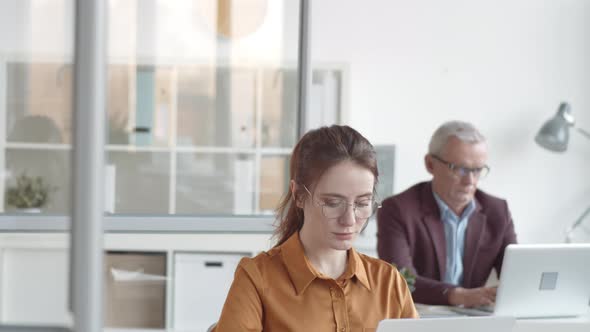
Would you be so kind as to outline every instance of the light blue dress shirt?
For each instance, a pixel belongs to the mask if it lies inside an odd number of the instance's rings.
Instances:
[[[472,200],[466,207],[459,218],[438,195],[433,192],[436,201],[439,207],[441,219],[442,223],[443,221],[446,243],[446,270],[443,281],[455,285],[461,285],[463,277],[463,262],[465,238],[467,224],[470,216],[475,209],[475,202]]]

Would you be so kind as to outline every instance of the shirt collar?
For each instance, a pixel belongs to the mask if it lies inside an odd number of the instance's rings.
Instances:
[[[318,273],[312,267],[305,254],[298,232],[297,232],[281,245],[281,253],[290,277],[298,295],[302,294],[313,280],[319,277]],[[349,279],[355,276],[364,287],[371,291],[366,270],[358,253],[352,247],[348,252],[348,262],[347,267],[343,275],[342,279]]]
[[[473,213],[476,208],[476,204],[473,198],[466,207],[460,217],[456,215],[440,197],[433,190],[432,192],[434,196],[436,202],[439,208],[441,218],[445,218],[447,214],[451,214],[455,219],[460,220],[467,218]]]
[[[349,249],[349,260],[347,270],[351,269],[351,277],[355,275],[357,279],[367,290],[371,291],[371,287],[369,282],[368,277],[363,261],[360,256],[354,248]]]

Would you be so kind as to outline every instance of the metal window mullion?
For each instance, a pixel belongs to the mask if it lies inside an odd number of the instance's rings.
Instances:
[[[262,107],[263,103],[263,69],[259,67],[256,71],[255,89],[255,111],[256,131],[256,135],[254,161],[254,177],[253,181],[254,185],[254,189],[252,195],[254,195],[253,200],[253,210],[254,214],[260,214],[260,204],[262,173],[262,135],[263,131],[262,129],[263,123],[262,119],[263,115],[263,111]]]
[[[70,308],[73,313],[73,332],[101,332],[103,328],[103,309],[102,305],[103,289],[103,217],[104,210],[105,114],[106,79],[106,25],[107,17],[105,1],[80,0],[75,2],[75,47],[74,120],[73,124],[74,132],[73,150],[72,205],[70,258]]]
[[[7,117],[7,106],[8,102],[7,97],[7,80],[8,82],[7,73],[8,75],[7,67],[8,63],[5,57],[0,57],[0,118],[6,121]],[[2,171],[4,176],[2,178],[2,187],[0,191],[0,202],[5,202],[5,190],[7,174],[6,159],[6,149],[7,145],[6,134],[6,123],[0,127],[0,167],[2,167]],[[0,208],[0,212],[4,212],[4,204]]]
[[[169,214],[175,214],[176,212],[177,168],[177,157],[178,153],[177,146],[178,97],[178,66],[172,66],[172,72],[170,86],[171,105],[169,119],[169,145],[170,153],[169,196]]]
[[[298,133],[300,138],[308,129],[306,124],[307,114],[310,110],[309,103],[310,94],[312,79],[310,61],[310,0],[301,0],[300,6],[299,37],[298,75],[298,97],[297,99],[298,105],[297,109],[298,113]]]
[[[67,151],[72,150],[71,145],[67,144],[57,143],[31,143],[9,142],[5,142],[1,145],[7,149],[30,150],[48,150],[53,151],[58,150],[63,151]]]

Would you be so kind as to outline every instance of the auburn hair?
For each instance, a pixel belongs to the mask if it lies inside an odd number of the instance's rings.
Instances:
[[[290,179],[297,183],[298,190],[294,193],[289,189],[280,202],[276,212],[276,220],[277,226],[273,236],[278,239],[277,246],[283,243],[303,226],[304,217],[302,209],[297,206],[297,200],[302,200],[306,193],[304,187],[311,188],[329,168],[343,161],[351,161],[373,173],[376,185],[378,177],[378,170],[375,150],[371,143],[363,136],[353,128],[344,125],[334,125],[327,127],[323,127],[309,131],[301,138],[294,148],[290,158]]]

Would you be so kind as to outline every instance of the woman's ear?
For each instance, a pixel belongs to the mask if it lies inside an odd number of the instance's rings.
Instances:
[[[296,206],[302,209],[303,209],[304,202],[301,196],[296,194],[299,192],[299,186],[294,180],[290,180],[290,190],[292,197],[293,201],[295,202]]]

